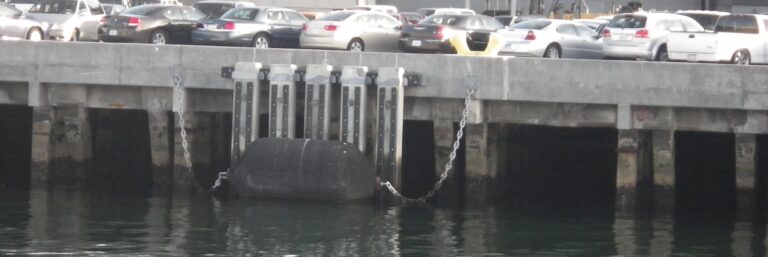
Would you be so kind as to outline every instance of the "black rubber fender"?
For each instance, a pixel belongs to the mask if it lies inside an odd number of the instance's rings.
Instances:
[[[375,187],[375,172],[372,165],[355,145],[338,141],[299,139],[269,138],[260,138],[249,144],[229,178],[234,189],[241,197],[325,200],[359,200],[369,198],[373,195]]]

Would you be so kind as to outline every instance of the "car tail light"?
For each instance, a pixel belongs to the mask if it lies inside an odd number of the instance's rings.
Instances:
[[[443,31],[444,33],[444,27],[442,26],[438,26],[436,31],[435,38],[439,40],[442,40],[444,36]]]
[[[307,31],[308,30],[308,26],[305,22],[302,26],[302,31]]]
[[[611,33],[609,29],[604,29],[602,32],[602,37],[605,38],[611,38]]]
[[[536,36],[532,30],[529,30],[524,40],[536,40]]]
[[[140,25],[141,21],[139,18],[135,17],[130,17],[128,21],[128,26],[131,27],[138,27]]]
[[[649,31],[646,29],[641,29],[635,32],[635,38],[649,38]]]
[[[324,30],[329,31],[334,31],[338,30],[339,26],[335,25],[326,25],[325,27],[324,25]]]
[[[234,30],[235,28],[235,23],[233,22],[226,22],[223,27],[224,30]]]

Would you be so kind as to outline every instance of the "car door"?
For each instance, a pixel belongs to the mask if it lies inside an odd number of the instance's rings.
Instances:
[[[180,9],[184,20],[177,21],[177,27],[179,31],[180,41],[175,42],[191,43],[191,33],[195,28],[197,22],[205,18],[205,14],[198,10],[192,7],[186,6],[181,6]]]
[[[763,61],[764,63],[768,63],[768,19],[763,20],[763,27],[759,35],[761,35],[760,36],[762,40],[764,52],[763,57],[764,55]]]
[[[554,39],[561,45],[562,51],[561,56],[564,58],[579,58],[582,56],[586,56],[586,54],[578,47],[581,42],[581,39],[578,34],[575,27],[571,24],[561,24],[556,27],[557,36],[560,37]]]
[[[18,11],[4,4],[0,4],[0,36],[20,37],[24,34],[21,33],[21,23],[17,22],[16,19]]]
[[[303,25],[310,21],[307,18],[295,11],[291,11],[285,10],[287,11],[283,11],[284,16],[287,20],[290,28],[286,35],[284,47],[299,48],[299,37],[301,33]]]
[[[377,24],[377,17],[372,14],[364,14],[357,17],[352,25],[355,26],[354,31],[359,31],[359,36],[363,41],[364,46],[366,51],[380,49],[381,47],[382,34],[380,29]]]
[[[398,43],[402,26],[399,21],[390,16],[386,15],[377,14],[376,25],[379,30],[381,34],[380,37],[379,46],[381,50],[393,52],[399,50]]]
[[[574,58],[601,59],[603,54],[602,51],[602,39],[599,37],[597,32],[586,26],[578,24],[575,25],[575,27],[580,38],[580,41],[577,45],[578,51],[584,54],[583,56],[578,56]]]
[[[100,20],[104,15],[104,11],[100,3],[96,0],[83,0],[86,9],[88,14],[83,14],[87,12],[83,11],[82,14],[79,9],[78,15],[82,15],[81,19],[82,19],[80,27],[81,32],[80,39],[88,41],[94,41],[98,40],[98,28],[100,25]]]
[[[271,39],[271,46],[281,47],[287,45],[291,38],[293,33],[293,29],[286,18],[282,10],[267,10],[266,15],[266,19],[270,29]]]

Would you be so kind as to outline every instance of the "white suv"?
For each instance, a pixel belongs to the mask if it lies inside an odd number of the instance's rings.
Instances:
[[[691,18],[682,15],[665,13],[632,13],[630,14],[620,14],[615,16],[608,24],[602,33],[603,41],[603,54],[604,58],[632,59],[638,59],[664,61],[668,61],[667,46],[668,36],[671,31],[702,31],[704,28]]]

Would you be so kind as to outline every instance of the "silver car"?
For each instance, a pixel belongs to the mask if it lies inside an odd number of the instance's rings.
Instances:
[[[51,25],[48,31],[48,37],[55,40],[66,40],[70,41],[87,40],[96,41],[98,37],[97,31],[100,24],[100,20],[104,15],[104,11],[98,0],[39,0],[29,11],[27,15],[39,21],[46,22]]]
[[[676,14],[660,13],[630,13],[616,15],[602,31],[604,58],[638,59],[664,61],[668,61],[667,45],[668,37],[671,31],[702,31],[703,27],[690,17]]]
[[[550,58],[569,58],[598,59],[602,58],[602,43],[597,34],[594,30],[580,23],[566,20],[548,19],[538,19],[525,21],[511,26],[509,30],[496,32],[506,43],[500,51],[498,55],[517,56],[541,57]]]
[[[258,48],[285,47],[299,48],[299,36],[303,25],[310,20],[294,10],[282,8],[268,7],[259,7],[257,8],[237,8],[229,10],[220,19],[206,20],[201,21],[192,33],[192,41],[197,44],[220,45],[251,46]]]
[[[390,15],[368,11],[338,11],[323,16],[306,24],[301,32],[300,41],[301,48],[343,49],[354,51],[398,51],[398,45],[401,29],[401,23]]]
[[[27,18],[20,9],[19,10],[8,4],[0,2],[0,38],[7,39],[26,39],[34,41],[43,40],[45,33],[46,24]]]

